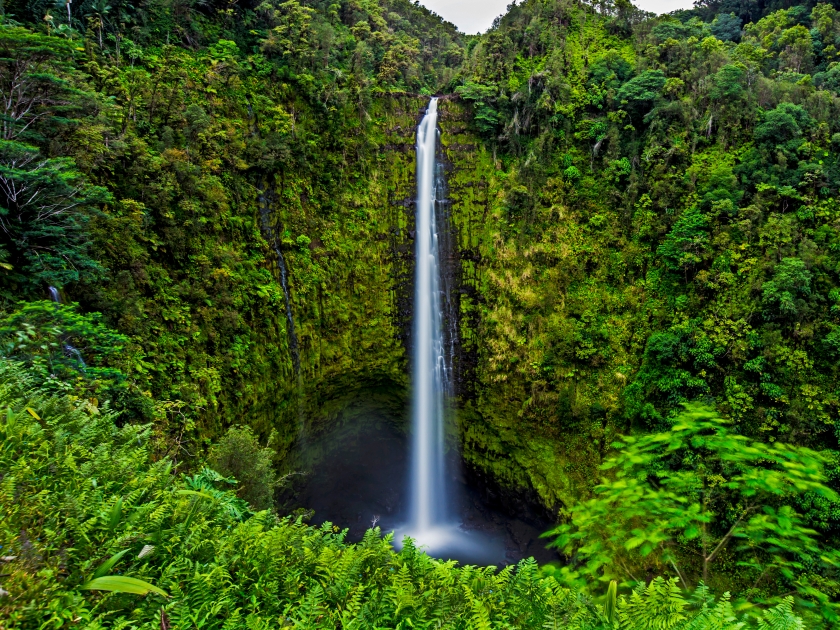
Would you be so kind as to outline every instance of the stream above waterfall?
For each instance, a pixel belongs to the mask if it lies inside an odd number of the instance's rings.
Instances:
[[[395,416],[392,410],[370,405],[361,400],[357,408],[346,413],[332,429],[301,445],[293,470],[304,474],[291,477],[292,485],[281,494],[281,514],[300,508],[314,511],[310,522],[319,525],[328,521],[343,529],[348,528],[348,541],[359,541],[373,522],[385,533],[403,528],[409,519],[408,472],[406,457],[409,439],[402,425],[404,420]],[[500,500],[490,498],[494,493],[467,474],[455,451],[450,449],[447,464],[450,486],[454,490],[449,533],[459,537],[450,546],[436,544],[432,556],[456,559],[463,564],[491,564],[502,566],[532,556],[540,563],[560,561],[558,552],[544,548],[548,540],[538,537],[552,526],[552,522],[538,506],[518,506],[515,513],[506,512]]]

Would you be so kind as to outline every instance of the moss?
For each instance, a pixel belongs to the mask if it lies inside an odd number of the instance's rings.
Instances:
[[[405,401],[408,395],[408,353],[413,285],[413,241],[408,237],[414,221],[415,174],[414,133],[426,105],[425,97],[385,97],[374,102],[370,139],[380,148],[375,158],[360,161],[341,176],[347,184],[333,189],[334,196],[316,194],[302,175],[277,177],[272,216],[280,234],[288,268],[292,307],[300,347],[301,373],[295,376],[291,361],[286,359],[281,377],[272,379],[263,399],[250,411],[252,423],[264,434],[275,428],[282,439],[276,444],[289,467],[294,467],[294,445],[301,435],[314,436],[339,422],[345,408],[356,400],[382,392]],[[508,253],[499,251],[499,217],[504,213],[504,171],[472,129],[467,106],[449,97],[440,102],[441,151],[446,162],[447,183],[457,247],[459,319],[457,432],[465,461],[508,487],[533,490],[549,508],[570,504],[574,498],[587,493],[612,430],[604,417],[589,418],[590,406],[611,396],[614,407],[622,382],[616,378],[605,388],[604,370],[579,370],[560,392],[534,384],[533,374],[514,363],[499,368],[494,362],[507,334],[498,316],[506,298],[498,292],[498,270]],[[288,357],[288,342],[281,339],[282,350]]]

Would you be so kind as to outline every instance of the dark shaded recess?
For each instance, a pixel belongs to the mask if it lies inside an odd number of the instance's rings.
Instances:
[[[461,297],[465,289],[458,232],[452,217],[453,209],[448,186],[448,175],[455,169],[438,141],[436,159],[443,173],[441,180],[443,190],[438,192],[439,201],[436,210],[437,229],[441,253],[440,257],[442,298],[444,339],[445,346],[452,361],[452,393],[457,401],[461,400],[467,392],[474,392],[475,357],[465,351],[459,335],[460,327]]]
[[[347,424],[370,408],[374,408],[386,414],[392,419],[408,417],[408,393],[403,385],[385,375],[370,373],[363,378],[356,376],[332,379],[328,387],[320,387],[308,394],[305,433],[299,437],[300,443],[317,439],[324,434]],[[390,420],[400,426],[404,425],[404,420]]]
[[[488,472],[477,467],[463,463],[463,472],[465,481],[487,507],[496,510],[509,517],[519,519],[532,526],[547,529],[552,525],[558,522],[560,506],[555,506],[551,508],[545,506],[536,490],[530,487],[508,487],[501,484]]]
[[[439,233],[444,236],[441,240],[442,252],[441,260],[443,284],[447,291],[444,316],[444,330],[462,330],[463,324],[472,331],[479,330],[480,318],[476,309],[471,310],[466,321],[459,321],[462,313],[460,296],[467,295],[474,301],[481,299],[475,287],[465,275],[461,261],[465,259],[477,262],[482,258],[477,250],[468,249],[463,251],[458,247],[459,239],[458,230],[452,219],[452,205],[448,191],[448,175],[454,172],[455,167],[439,143],[437,157],[438,161],[443,167],[447,182],[446,191],[443,204],[438,204],[442,211],[438,215]],[[478,350],[475,344],[465,346],[458,335],[449,340],[453,365],[453,394],[460,407],[465,401],[475,399],[475,376],[478,360]],[[454,321],[454,327],[450,325]]]
[[[375,521],[385,534],[406,521],[408,474],[408,437],[405,408],[399,409],[400,391],[364,391],[339,412],[325,431],[300,443],[291,469],[301,473],[289,478],[289,485],[277,492],[276,500],[281,513],[303,513],[316,526],[328,521],[341,529],[347,528],[349,541],[359,541]],[[454,490],[452,507],[466,530],[477,532],[503,542],[504,554],[494,561],[501,565],[532,556],[542,563],[562,560],[558,553],[545,547],[547,540],[540,537],[555,521],[549,512],[539,507],[536,494],[503,489],[481,473],[468,472],[455,449],[448,452],[448,466]]]
[[[402,519],[407,467],[406,408],[396,409],[394,393],[366,391],[342,409],[324,431],[301,442],[289,465],[294,473],[286,487],[279,489],[276,498],[281,513],[290,513],[297,510],[311,511],[310,521],[317,524],[329,521],[342,528],[350,528],[350,540],[360,540],[377,515],[384,530]]]

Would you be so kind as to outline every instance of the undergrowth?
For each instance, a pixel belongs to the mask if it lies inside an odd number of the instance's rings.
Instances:
[[[750,619],[739,620],[727,595],[717,600],[702,586],[688,600],[674,580],[655,579],[646,587],[621,597],[610,586],[605,603],[585,592],[564,586],[530,559],[506,568],[465,566],[433,559],[408,542],[399,553],[392,548],[392,537],[372,528],[358,545],[345,542],[345,532],[327,523],[318,529],[292,517],[279,517],[270,511],[254,512],[231,491],[234,482],[207,468],[191,477],[175,473],[170,459],[153,460],[149,444],[150,429],[71,392],[44,388],[40,378],[17,363],[0,359],[0,539],[2,558],[0,628],[151,628],[167,630],[194,628],[464,628],[530,628],[723,629],[747,627],[792,629],[804,627],[792,611],[791,599]],[[606,589],[595,583],[591,591],[599,595]]]

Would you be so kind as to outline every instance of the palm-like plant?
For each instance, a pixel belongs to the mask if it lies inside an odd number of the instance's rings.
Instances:
[[[97,30],[99,46],[101,51],[103,48],[103,31],[109,21],[108,18],[112,10],[112,8],[108,0],[94,0],[93,2],[89,7],[88,16],[92,17]]]

